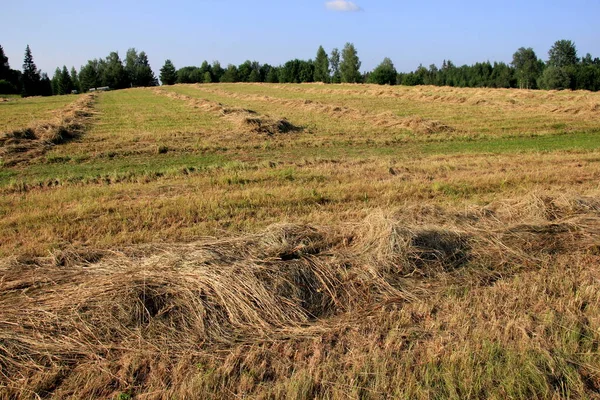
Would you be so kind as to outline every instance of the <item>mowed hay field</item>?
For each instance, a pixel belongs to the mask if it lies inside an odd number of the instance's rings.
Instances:
[[[281,399],[507,399],[600,398],[600,97],[599,93],[352,85],[213,84],[168,86],[49,98],[9,99],[0,105],[0,398]]]

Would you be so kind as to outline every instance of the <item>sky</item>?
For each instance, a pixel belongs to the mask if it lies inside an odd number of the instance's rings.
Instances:
[[[106,57],[111,51],[117,51],[123,58],[128,48],[146,51],[156,75],[166,59],[171,59],[177,68],[219,60],[224,67],[230,63],[238,65],[249,59],[278,66],[293,58],[313,59],[320,44],[328,53],[334,48],[342,49],[346,42],[354,43],[362,63],[362,71],[371,70],[386,57],[391,58],[399,72],[409,72],[420,65],[441,64],[444,59],[453,61],[455,65],[470,64],[480,61],[511,61],[513,53],[520,47],[532,47],[540,58],[546,60],[548,51],[555,41],[567,38],[575,43],[580,56],[590,53],[595,57],[600,57],[600,0],[577,0],[563,1],[545,0],[463,1],[431,0],[416,1],[398,0],[245,0],[148,0],[144,1],[114,0],[88,1],[65,0],[58,2],[43,0],[18,1],[0,0],[2,13],[0,28],[0,42],[13,69],[21,69],[25,47],[29,44],[37,67],[51,76],[58,65],[74,66],[78,69],[90,59]]]

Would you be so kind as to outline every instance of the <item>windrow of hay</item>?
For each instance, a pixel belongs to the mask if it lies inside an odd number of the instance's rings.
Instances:
[[[255,95],[229,92],[221,89],[210,88],[205,85],[197,85],[198,88],[204,91],[215,94],[244,100],[259,101],[278,104],[298,110],[306,110],[307,112],[325,114],[337,118],[360,120],[365,120],[377,126],[390,129],[396,127],[413,131],[418,133],[429,134],[454,131],[453,128],[439,121],[431,120],[420,117],[416,117],[402,118],[390,112],[377,114],[367,111],[349,107],[309,100],[295,99],[285,99],[263,95]]]
[[[299,132],[304,129],[293,124],[285,118],[273,118],[267,115],[261,115],[254,111],[242,108],[230,107],[220,103],[163,90],[155,88],[154,92],[175,99],[183,101],[195,108],[224,117],[238,125],[240,129],[254,133],[265,134],[269,135],[282,134],[293,132]]]
[[[94,106],[96,99],[96,94],[86,94],[80,96],[76,101],[57,112],[54,120],[37,123],[26,128],[4,133],[0,138],[0,159],[4,166],[11,166],[32,160],[41,156],[50,148],[55,145],[61,144],[78,137],[83,133],[89,123],[94,112]]]
[[[571,96],[563,96],[567,92],[531,90],[479,88],[462,88],[427,86],[421,86],[408,88],[400,86],[382,86],[364,85],[364,87],[346,88],[342,91],[333,89],[321,88],[305,88],[279,85],[275,88],[293,92],[326,95],[341,93],[380,98],[393,98],[412,101],[452,104],[464,104],[474,106],[498,107],[511,109],[515,108],[550,113],[556,113],[586,116],[598,115],[600,111],[600,104],[597,95],[587,91],[574,91]]]
[[[119,377],[127,373],[133,359],[143,354],[146,360],[142,373],[136,369],[136,392],[145,393],[148,381],[171,374],[181,360],[253,343],[286,342],[308,335],[317,335],[387,304],[401,305],[424,297],[442,283],[451,280],[458,284],[471,276],[484,285],[561,252],[592,251],[600,247],[600,200],[544,198],[538,195],[523,203],[505,202],[462,212],[425,210],[413,218],[375,213],[360,223],[330,228],[278,223],[259,234],[226,239],[206,239],[195,243],[146,245],[117,251],[75,249],[62,251],[51,257],[22,260],[11,258],[0,260],[0,384],[4,396],[30,398],[31,394],[107,398],[132,387]],[[192,359],[178,369],[178,374],[195,373]],[[421,217],[427,223],[414,223]]]

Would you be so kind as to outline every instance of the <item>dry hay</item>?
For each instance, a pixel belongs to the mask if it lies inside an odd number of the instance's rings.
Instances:
[[[371,112],[354,108],[338,105],[324,103],[307,99],[285,99],[263,95],[255,95],[229,92],[224,90],[211,88],[210,89],[203,85],[196,85],[202,90],[211,93],[243,100],[258,101],[278,104],[298,110],[305,110],[312,113],[316,113],[325,114],[335,118],[368,121],[374,125],[389,129],[397,127],[404,129],[408,129],[421,134],[430,134],[455,131],[453,128],[439,121],[431,120],[420,117],[410,117],[406,118],[400,117],[390,112],[376,114]],[[319,89],[300,90],[296,88],[291,89],[302,92],[311,92]]]
[[[144,393],[150,380],[163,382],[173,374],[194,374],[194,363],[189,357],[207,355],[245,343],[293,340],[300,336],[321,334],[339,323],[367,313],[385,303],[401,305],[424,296],[448,280],[468,279],[469,273],[483,285],[527,266],[541,265],[541,260],[562,252],[588,251],[600,248],[600,198],[567,198],[533,195],[525,200],[502,202],[458,213],[425,206],[392,216],[377,212],[359,224],[334,227],[319,227],[278,223],[259,234],[227,239],[203,240],[195,243],[133,247],[119,251],[65,250],[47,258],[25,259],[8,258],[0,261],[0,383],[6,396],[29,398],[33,392],[42,396],[109,397],[133,385],[124,378],[133,367],[136,391]],[[146,361],[137,366],[139,356]],[[161,386],[158,393],[168,390]]]
[[[237,107],[229,107],[221,103],[166,91],[159,89],[154,89],[155,93],[183,101],[195,108],[201,109],[206,112],[210,112],[221,117],[223,117],[233,122],[242,130],[254,133],[271,135],[295,132],[299,132],[304,129],[293,124],[285,118],[273,118],[267,115],[261,115],[255,111]]]
[[[37,123],[26,128],[5,133],[0,139],[0,158],[5,166],[11,166],[40,157],[50,148],[55,145],[64,143],[81,135],[89,123],[93,113],[93,109],[96,98],[96,94],[87,94],[79,97],[76,101],[57,112],[54,120]]]

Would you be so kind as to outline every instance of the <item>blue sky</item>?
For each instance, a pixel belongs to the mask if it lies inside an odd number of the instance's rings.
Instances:
[[[600,0],[543,1],[539,0],[524,1],[508,0],[493,2],[472,0],[457,2],[437,0],[412,1],[400,0],[338,0],[328,5],[326,0],[252,1],[233,0],[85,1],[64,0],[60,2],[3,0],[0,42],[8,56],[12,68],[21,69],[25,45],[30,44],[36,65],[51,76],[56,66],[81,67],[88,59],[104,57],[116,49],[122,57],[130,46],[146,52],[156,73],[168,57],[178,68],[188,65],[200,65],[203,60],[239,64],[248,59],[277,65],[293,58],[313,59],[320,44],[328,51],[335,47],[342,48],[346,42],[354,42],[365,70],[374,68],[384,57],[390,57],[399,71],[413,70],[421,63],[426,66],[432,63],[440,65],[443,59],[451,59],[457,66],[486,60],[510,62],[513,53],[520,47],[533,47],[539,57],[546,60],[548,50],[557,39],[569,39],[575,41],[580,57],[588,53],[600,58]]]

